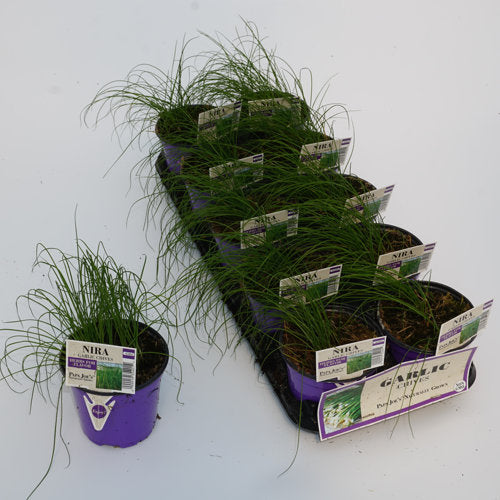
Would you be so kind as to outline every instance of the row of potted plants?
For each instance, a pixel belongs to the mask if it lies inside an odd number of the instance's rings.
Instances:
[[[208,314],[206,296],[220,290],[225,301],[230,302],[236,295],[252,311],[251,326],[257,327],[258,335],[270,338],[270,349],[280,349],[286,361],[292,387],[294,370],[300,374],[300,398],[310,399],[304,390],[304,376],[315,378],[315,352],[386,335],[396,362],[435,354],[440,327],[443,323],[471,309],[472,303],[459,293],[444,285],[416,279],[421,262],[429,260],[434,244],[426,245],[406,230],[380,224],[379,209],[384,200],[373,201],[375,186],[347,171],[343,144],[349,144],[349,138],[335,139],[325,113],[307,104],[300,92],[301,84],[292,73],[291,83],[285,86],[277,62],[254,37],[251,54],[238,52],[234,45],[221,51],[227,58],[216,58],[204,71],[201,94],[212,97],[212,101],[203,100],[203,107],[185,106],[185,128],[171,136],[162,116],[156,129],[163,148],[165,167],[160,173],[172,196],[178,200],[183,219],[169,226],[164,255],[174,254],[178,248],[189,245],[192,237],[204,247],[203,256],[184,273],[174,287],[178,293],[194,293],[199,284],[197,277],[207,265],[212,271],[212,288],[204,286],[194,308],[201,317]],[[399,252],[416,255],[395,270],[378,264],[381,255]],[[325,388],[352,378],[345,375],[322,387],[311,399],[316,400]],[[274,70],[263,72],[256,62],[263,60]],[[241,325],[249,321],[246,314],[236,316]],[[334,277],[317,278],[326,271],[336,273]],[[367,370],[356,370],[356,374],[366,375]]]

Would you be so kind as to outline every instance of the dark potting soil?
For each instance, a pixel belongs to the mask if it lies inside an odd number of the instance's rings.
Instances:
[[[367,181],[363,179],[356,176],[350,175],[344,175],[343,177],[346,179],[354,192],[359,195],[377,189],[374,185]],[[341,175],[340,173],[335,175]]]
[[[331,336],[327,341],[325,338],[325,345],[317,350],[334,346],[347,344],[376,337],[378,333],[362,321],[355,319],[350,313],[343,311],[328,311],[327,313],[331,328]],[[297,371],[302,371],[311,378],[315,378],[315,369],[316,365],[315,356],[315,350],[310,348],[306,343],[306,335],[295,326],[285,322],[283,337],[283,352],[292,362],[297,367]]]
[[[382,235],[381,242],[382,252],[387,253],[404,249],[421,244],[420,242],[415,240],[415,237],[411,234],[407,232],[403,231],[398,228],[394,227],[382,227]]]
[[[164,340],[155,336],[143,334],[138,338],[139,350],[140,350],[137,361],[136,372],[136,387],[146,383],[156,376],[162,369],[165,362],[166,355],[164,352]]]
[[[437,329],[431,321],[424,318],[420,315],[392,301],[381,301],[379,306],[380,316],[387,330],[396,338],[405,344],[426,351],[434,352],[437,346],[440,325],[472,308],[469,301],[463,297],[458,298],[446,290],[428,290],[426,295],[428,304],[437,325]]]

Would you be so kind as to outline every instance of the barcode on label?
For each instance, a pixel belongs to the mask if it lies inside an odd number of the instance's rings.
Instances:
[[[383,363],[383,354],[384,350],[383,347],[378,347],[372,350],[372,362],[371,366],[373,367],[382,365]]]
[[[422,271],[428,268],[430,263],[431,257],[433,252],[432,250],[429,252],[427,252],[422,255],[421,260],[418,271]]]
[[[338,292],[339,284],[339,277],[334,277],[330,279],[329,279],[328,283],[327,292],[328,295],[336,294]]]
[[[122,391],[134,391],[135,385],[135,376],[134,363],[123,362],[122,369]]]
[[[418,271],[423,271],[429,267],[430,261],[436,245],[435,241],[434,243],[429,244],[425,245],[423,255],[421,256],[421,260]]]
[[[419,271],[422,271],[428,268],[430,261],[431,254],[423,254],[421,258],[420,266],[419,267]]]
[[[488,309],[481,314],[480,318],[479,327],[478,329],[482,329],[486,327],[488,321],[490,310],[491,309]]]
[[[381,200],[379,208],[379,212],[385,211],[388,205],[391,194],[392,193],[386,193]]]
[[[340,167],[343,166],[344,163],[346,158],[349,145],[344,145],[346,146],[341,146],[338,151],[339,158],[338,163]]]

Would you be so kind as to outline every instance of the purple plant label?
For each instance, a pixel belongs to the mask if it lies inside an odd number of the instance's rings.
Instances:
[[[342,364],[347,363],[347,359],[348,359],[346,356],[338,358],[330,359],[326,361],[322,361],[318,363],[318,369],[322,370],[325,369]]]
[[[76,369],[96,370],[97,366],[97,362],[94,360],[84,359],[72,357],[68,357],[68,367]]]
[[[123,348],[123,358],[130,359],[135,359],[136,351],[135,349],[127,348]]]
[[[300,152],[300,162],[304,164],[304,167],[298,166],[298,174],[307,173],[306,167],[313,167],[322,171],[328,170],[341,171],[347,161],[349,148],[352,138],[341,139],[333,139],[325,141],[303,145]]]
[[[217,179],[225,183],[228,189],[245,188],[250,185],[263,179],[264,171],[262,167],[255,167],[255,165],[262,165],[264,161],[264,153],[259,154],[239,159],[234,162],[229,162],[209,168],[209,175],[210,179]]]
[[[289,110],[297,120],[300,110],[300,102],[298,98],[294,97],[289,98],[281,97],[279,98],[273,98],[249,101],[248,103],[249,113],[250,116],[260,115],[263,116],[272,116],[283,110]]]
[[[317,351],[316,352],[316,381],[320,382],[333,379],[340,380],[350,379],[361,376],[367,370],[372,369],[384,365],[386,346],[386,336],[374,338]]]
[[[297,235],[299,210],[282,210],[280,211],[249,219],[240,221],[241,247],[243,249],[260,245],[267,241],[274,242],[290,236]]]
[[[237,102],[210,109],[199,114],[198,119],[198,128],[199,136],[208,139],[216,139],[224,135],[225,133],[233,131],[237,128],[239,122],[241,111],[241,102]]]
[[[113,345],[71,340],[66,340],[66,374],[65,383],[69,386],[78,387],[99,392],[113,392],[135,394],[136,362],[136,349]]]
[[[429,267],[430,262],[436,243],[432,243],[425,245],[420,245],[384,254],[379,256],[377,264],[377,272],[374,279],[374,283],[380,282],[383,270],[389,272],[399,279],[414,276],[425,270]]]
[[[476,347],[414,361],[405,362],[358,382],[325,392],[321,396],[318,407],[318,423],[320,439],[324,440],[396,417],[414,410],[460,394],[468,390],[469,373]]]
[[[386,210],[395,185],[391,185],[386,187],[374,190],[354,197],[346,201],[345,209],[352,211],[356,214],[360,215],[362,214],[375,217],[379,214]]]
[[[461,347],[475,338],[481,330],[485,328],[487,324],[493,300],[491,300],[469,310],[441,325],[436,351],[436,355],[442,354]]]
[[[282,299],[306,303],[336,294],[338,291],[342,265],[337,265],[325,268],[284,279],[280,280],[279,287],[279,294]]]

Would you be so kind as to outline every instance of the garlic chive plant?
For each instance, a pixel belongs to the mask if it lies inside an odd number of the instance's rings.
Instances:
[[[116,262],[106,251],[101,242],[95,251],[77,237],[75,254],[68,254],[58,249],[38,244],[34,266],[42,270],[50,284],[48,288],[34,288],[17,298],[18,320],[11,322],[11,326],[2,329],[2,335],[10,335],[6,340],[3,354],[0,358],[0,381],[5,381],[14,392],[31,391],[30,411],[36,392],[56,405],[53,445],[49,466],[33,493],[49,473],[53,462],[56,443],[56,434],[62,425],[62,389],[64,384],[65,344],[67,339],[137,348],[136,386],[147,383],[157,366],[164,364],[166,353],[157,340],[152,342],[148,327],[166,329],[170,346],[172,340],[168,331],[170,306],[164,295],[160,294],[145,284],[146,259],[138,273],[128,270]],[[57,387],[57,396],[54,402],[53,393]]]
[[[175,49],[170,70],[166,71],[148,64],[137,65],[128,73],[124,79],[112,81],[101,88],[93,99],[83,110],[82,117],[85,124],[98,123],[108,117],[112,118],[116,135],[120,138],[126,133],[130,135],[124,144],[124,152],[133,145],[148,146],[150,152],[139,165],[145,166],[161,149],[159,140],[154,140],[155,129],[164,139],[171,136],[174,142],[196,137],[198,112],[204,108],[202,77],[194,64],[194,57],[187,54],[191,40],[183,40],[179,50]]]
[[[167,326],[169,306],[164,297],[144,284],[145,260],[138,275],[126,269],[115,261],[106,251],[101,242],[95,252],[82,240],[76,239],[76,255],[70,255],[58,250],[41,244],[37,246],[35,266],[45,270],[52,285],[51,289],[33,288],[16,300],[20,318],[16,321],[17,327],[10,327],[3,331],[15,333],[6,340],[4,355],[0,360],[0,372],[3,379],[11,380],[22,374],[33,384],[33,390],[39,389],[59,372],[66,339],[80,340],[138,348],[138,369],[142,362],[141,337],[147,325],[156,328]]]

